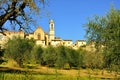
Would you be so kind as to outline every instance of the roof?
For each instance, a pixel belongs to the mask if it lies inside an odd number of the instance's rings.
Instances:
[[[40,29],[45,33],[43,29],[42,29],[39,25],[34,32],[38,29]]]
[[[78,40],[75,42],[87,42],[84,40]]]
[[[73,41],[71,40],[62,40],[65,41]]]
[[[51,40],[54,41],[62,41],[59,39],[55,39],[57,40]]]
[[[48,35],[48,32],[45,32],[46,35]]]
[[[59,37],[55,37],[55,39],[62,39]]]

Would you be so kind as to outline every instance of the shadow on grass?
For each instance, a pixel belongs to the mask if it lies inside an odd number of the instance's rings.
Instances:
[[[28,71],[22,70],[20,70],[7,67],[0,67],[0,72],[9,73],[24,73]]]
[[[22,69],[17,69],[6,67],[0,67],[0,73],[12,73],[25,74],[33,74],[38,75],[36,74],[41,75],[55,75],[54,73],[47,73],[49,72],[42,73],[44,72],[38,72],[26,69],[20,70]],[[59,73],[56,75],[61,75],[63,74],[59,74]]]

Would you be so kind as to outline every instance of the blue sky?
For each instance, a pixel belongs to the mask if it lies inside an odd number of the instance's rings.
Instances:
[[[95,15],[103,16],[104,15],[109,11],[111,3],[112,4],[113,4],[115,8],[120,9],[120,0],[51,0],[48,5],[44,11],[41,11],[45,13],[44,15],[49,14],[49,16],[44,16],[38,20],[37,26],[38,25],[42,26],[43,30],[48,31],[49,29],[49,19],[53,19],[55,23],[55,36],[60,37],[63,39],[69,39],[74,41],[79,40],[83,40],[87,39],[85,37],[85,28],[83,26],[88,20],[86,19],[91,18]]]
[[[120,0],[48,0],[49,2],[47,6],[43,9],[41,10],[41,14],[37,16],[35,21],[37,22],[36,27],[39,26],[41,26],[44,31],[47,32],[49,31],[49,20],[52,19],[54,20],[55,26],[55,36],[57,37],[61,37],[62,39],[73,40],[74,43],[77,40],[86,40],[85,35],[85,31],[84,24],[86,24],[88,20],[86,19],[91,18],[95,15],[103,16],[104,15],[110,10],[110,5],[113,4],[115,9],[120,9]]]

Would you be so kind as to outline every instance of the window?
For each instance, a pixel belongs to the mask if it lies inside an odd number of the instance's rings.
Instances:
[[[39,32],[38,34],[38,40],[42,39],[41,38],[41,36]]]
[[[67,43],[70,44],[70,42]]]

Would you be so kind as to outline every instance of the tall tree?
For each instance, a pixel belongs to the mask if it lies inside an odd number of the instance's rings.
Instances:
[[[93,19],[89,20],[87,24],[86,25],[87,31],[86,29],[88,41],[94,41],[94,42],[98,51],[99,50],[102,48],[103,49],[104,57],[106,63],[106,67],[107,66],[111,67],[109,66],[114,65],[120,66],[120,41],[119,43],[120,37],[120,10],[115,9],[112,7],[108,13],[104,16],[103,17],[95,16]]]
[[[25,30],[31,28],[27,26],[29,25],[26,26],[27,23],[32,22],[33,18],[31,14],[36,15],[35,13],[39,12],[41,7],[45,4],[45,0],[0,0],[0,29],[2,32],[5,28],[2,26],[8,21],[10,21],[11,24],[17,24],[19,27],[20,30],[21,28]]]

